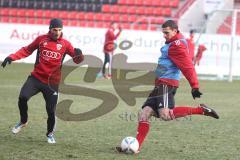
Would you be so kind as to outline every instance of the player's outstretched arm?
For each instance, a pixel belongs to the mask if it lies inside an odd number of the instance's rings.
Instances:
[[[11,64],[12,60],[13,61],[10,57],[6,57],[2,63],[1,66],[4,68],[7,64]]]
[[[4,60],[1,65],[3,68],[8,64],[6,63],[11,64],[12,61],[21,60],[19,59],[25,58],[29,56],[33,53],[33,51],[37,49],[39,45],[40,38],[38,36],[32,43],[25,47],[23,47],[16,52],[12,54],[11,53],[8,57],[7,56]]]

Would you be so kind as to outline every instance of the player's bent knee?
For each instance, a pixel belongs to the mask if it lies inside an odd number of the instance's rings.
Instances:
[[[169,121],[172,120],[170,114],[169,110],[170,111],[168,108],[162,108],[164,109],[160,109],[159,113],[160,112],[159,114],[161,119],[165,121]]]
[[[142,112],[141,112],[139,117],[139,121],[148,121],[153,114],[154,111],[153,111],[151,107],[147,106],[143,108]]]

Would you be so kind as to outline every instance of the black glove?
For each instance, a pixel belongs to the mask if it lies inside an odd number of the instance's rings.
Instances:
[[[6,57],[2,63],[1,66],[4,68],[8,62],[9,65],[10,63],[11,65],[12,59],[10,57]]]
[[[82,55],[82,53],[81,49],[77,48],[74,48],[74,53],[75,51],[76,56],[78,56]]]
[[[198,98],[200,98],[202,94],[199,90],[198,88],[193,88],[191,92],[193,97],[193,99]]]

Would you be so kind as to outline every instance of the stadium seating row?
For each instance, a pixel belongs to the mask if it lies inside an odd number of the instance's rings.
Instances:
[[[0,19],[1,22],[6,23],[11,23],[36,24],[44,24],[48,25],[49,23],[49,19],[38,18],[34,18],[16,17],[11,17],[1,16]],[[64,24],[64,25],[71,26],[89,27],[106,28],[108,27],[110,23],[103,22],[99,21],[89,21],[81,20],[83,21],[75,20],[63,20]],[[122,28],[126,29],[143,30],[156,30],[156,26],[152,25],[137,23],[133,24],[127,23],[121,23]]]
[[[22,23],[24,22],[34,24],[43,24],[48,23],[49,19],[58,17],[64,19],[62,20],[67,21],[67,25],[88,26],[104,27],[109,25],[109,22],[115,21],[122,24],[123,28],[128,29],[133,25],[141,29],[157,29],[154,26],[162,24],[166,17],[171,17],[173,8],[179,5],[179,0],[135,0],[20,0],[0,0],[0,16],[2,17],[0,20],[4,22],[17,23]],[[86,25],[83,25],[83,22],[86,23]]]
[[[66,2],[48,1],[42,2],[44,1],[31,1],[28,3],[27,4],[25,0],[23,1],[18,1],[15,3],[0,3],[1,4],[0,7],[8,8],[21,8],[38,9],[50,9],[65,10],[69,10],[69,11],[73,10],[80,11],[84,11],[88,12],[89,11],[100,12],[101,10],[102,4],[84,3]]]
[[[119,14],[103,13],[85,12],[69,11],[49,10],[43,10],[39,9],[39,10],[30,9],[26,9],[6,8],[1,8],[0,12],[0,16],[20,17],[35,18],[41,18],[48,19],[58,17],[63,19],[78,20],[99,21],[106,21],[127,22],[131,23],[135,22],[142,23],[146,23],[162,24],[164,20],[164,18],[160,16],[140,16],[128,14]]]
[[[126,13],[131,14],[148,15],[152,15],[167,16],[171,16],[171,8],[167,7],[152,7],[136,6],[118,5],[103,5],[102,8],[102,12],[113,13]]]
[[[52,10],[32,9],[27,9],[7,8],[1,8],[0,13],[0,15],[5,16],[23,17],[27,17],[46,18],[52,18],[57,17],[65,19],[87,19],[91,20],[108,21],[119,21],[123,20],[129,22],[134,22],[140,19],[159,19],[158,23],[162,24],[161,23],[163,19],[163,17],[156,14],[146,14],[148,12],[145,12],[146,15],[145,16],[134,14],[128,14],[128,12],[116,13],[113,14],[108,12],[104,13],[85,12],[69,11]]]
[[[101,10],[102,4],[113,4],[117,2],[117,0],[92,0],[86,1],[84,0],[78,1],[70,0],[72,1],[54,0],[56,1],[50,0],[20,0],[22,1],[16,0],[0,0],[0,7],[20,8],[24,8],[43,9],[49,9],[68,10],[85,11],[89,11],[100,12]],[[97,2],[95,3],[90,3],[92,2]]]
[[[118,0],[118,4],[123,5],[132,5],[147,6],[151,6],[158,7],[158,6],[165,7],[163,6],[168,7],[178,7],[179,3],[179,0]]]

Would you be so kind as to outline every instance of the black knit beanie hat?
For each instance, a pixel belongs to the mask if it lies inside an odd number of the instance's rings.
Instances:
[[[50,24],[49,29],[56,28],[63,28],[63,24],[61,19],[55,18],[50,20]]]

